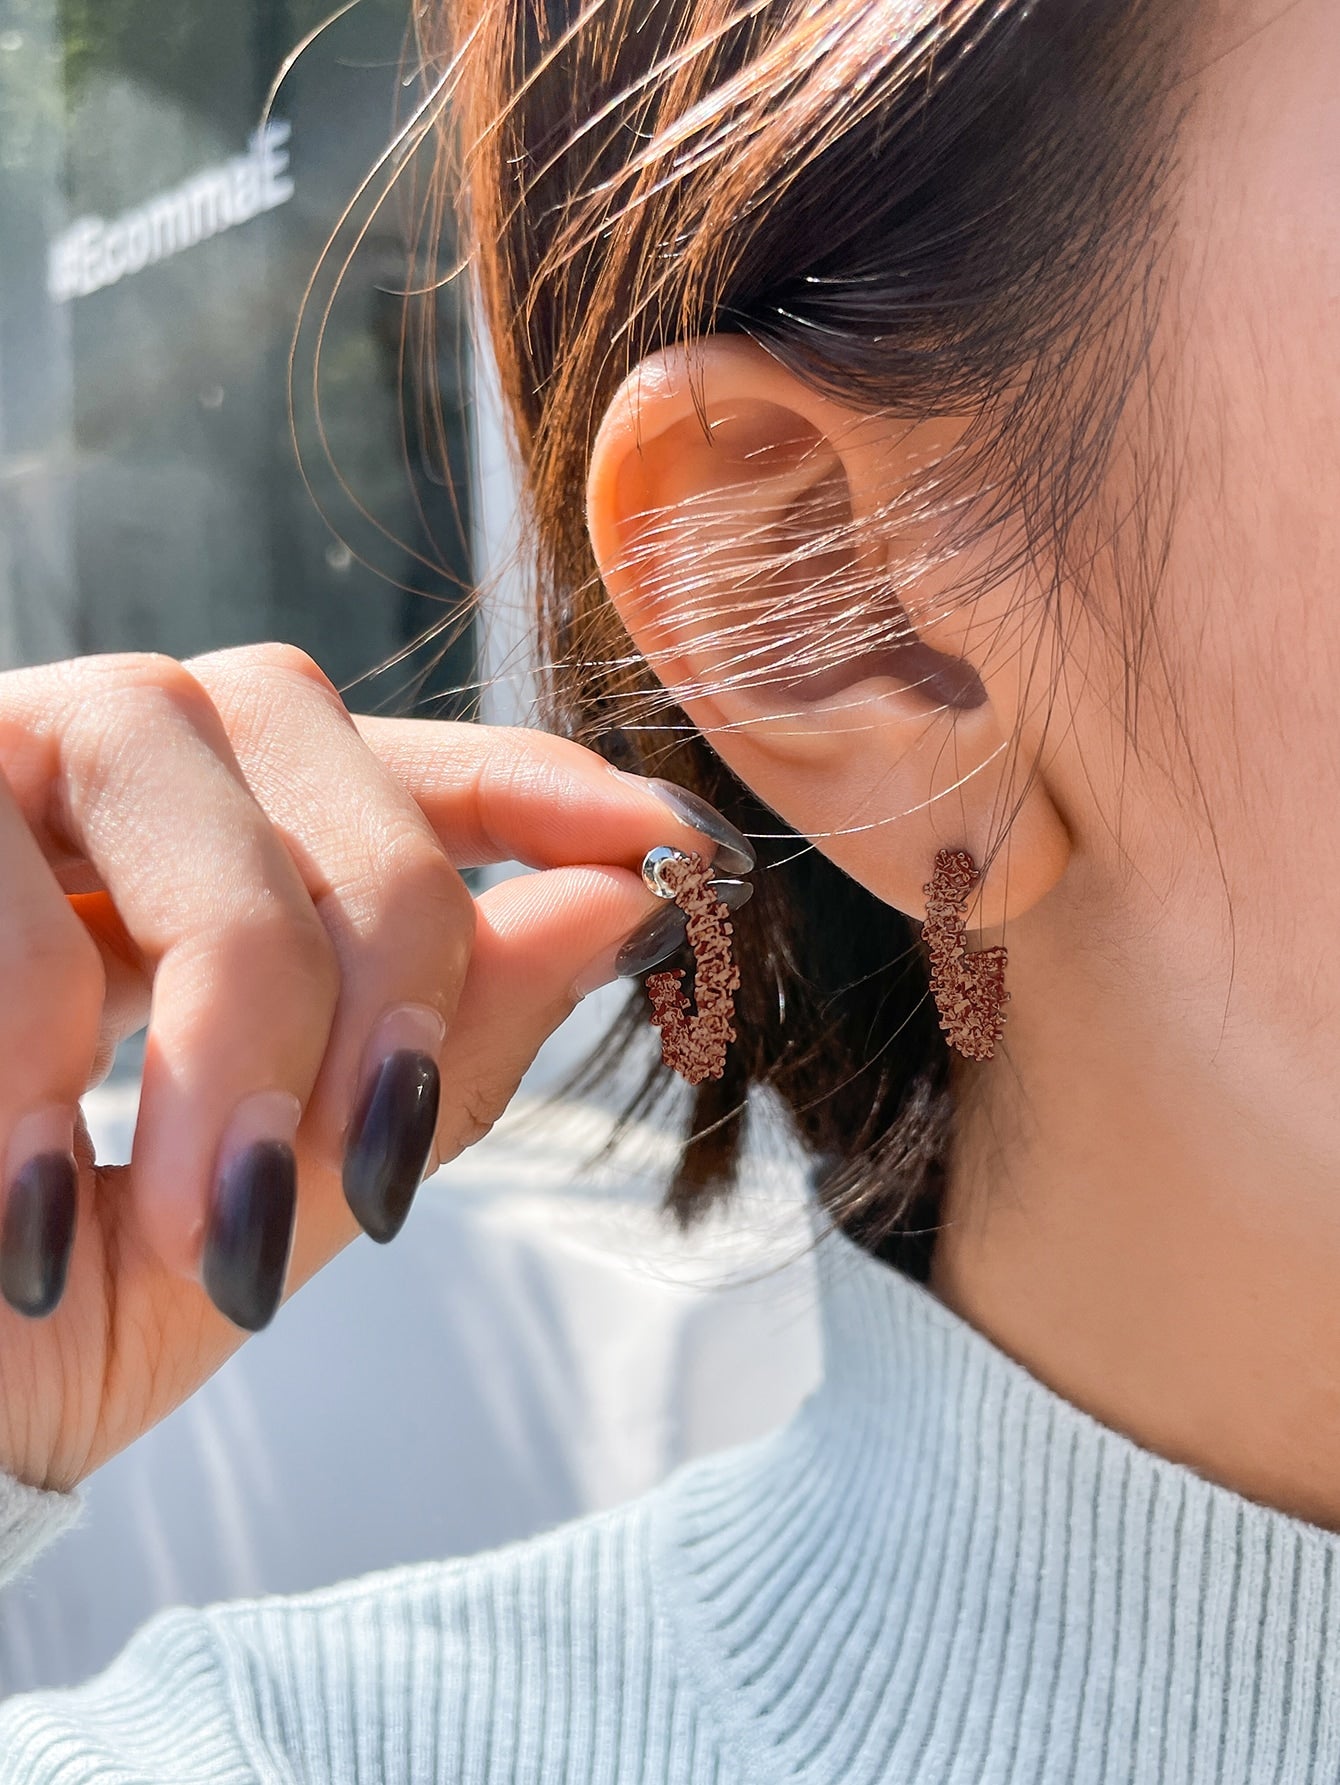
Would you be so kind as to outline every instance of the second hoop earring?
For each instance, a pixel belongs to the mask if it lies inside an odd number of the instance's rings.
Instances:
[[[991,1060],[1002,1034],[1009,993],[1003,982],[1009,952],[1003,945],[968,953],[963,912],[968,898],[981,875],[968,851],[943,849],[937,853],[931,882],[923,888],[928,905],[922,934],[931,964],[930,987],[940,1018],[940,1025],[951,1045],[966,1058],[978,1061]]]
[[[741,983],[731,944],[733,930],[727,907],[712,888],[711,869],[701,856],[661,846],[647,853],[641,872],[649,888],[662,898],[672,898],[687,917],[686,938],[695,956],[694,1009],[682,988],[683,970],[652,973],[645,983],[653,1008],[652,1023],[661,1030],[662,1058],[692,1085],[723,1076],[727,1046],[737,1038],[733,1025],[734,993]]]

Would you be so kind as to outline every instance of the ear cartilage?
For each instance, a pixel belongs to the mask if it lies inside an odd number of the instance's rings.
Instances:
[[[967,952],[963,909],[981,874],[967,850],[941,849],[936,855],[931,882],[923,888],[928,910],[921,934],[930,959],[930,987],[947,1040],[962,1056],[975,1061],[990,1061],[1001,1038],[1005,1019],[1004,1008],[1010,996],[1003,983],[1009,951],[1001,945],[972,953]]]
[[[693,1007],[682,988],[683,970],[654,973],[646,980],[654,1024],[661,1032],[662,1060],[693,1085],[723,1076],[727,1046],[737,1038],[733,1025],[734,993],[742,983],[732,950],[733,928],[726,905],[714,890],[709,866],[701,855],[660,846],[648,852],[641,867],[645,883],[660,897],[673,900],[686,915],[686,939],[696,958]]]

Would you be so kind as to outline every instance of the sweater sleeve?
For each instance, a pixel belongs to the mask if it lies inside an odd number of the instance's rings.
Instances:
[[[476,1558],[405,1565],[309,1592],[162,1610],[144,1624],[106,1670],[80,1686],[18,1695],[0,1703],[0,1785],[429,1785],[548,1785],[596,1778],[608,1785],[740,1785],[741,1777],[700,1719],[672,1632],[656,1608],[645,1501]]]
[[[22,1694],[0,1702],[0,1785],[143,1785],[256,1785],[261,1777],[270,1785],[291,1785],[286,1771],[259,1772],[239,1739],[232,1712],[231,1692],[207,1618],[198,1609],[175,1607],[158,1612],[144,1624],[105,1670],[80,1686]]]
[[[52,1542],[80,1518],[85,1504],[81,1494],[57,1492],[31,1486],[0,1469],[0,1592],[19,1577]]]
[[[162,1610],[145,1622],[106,1669],[80,1686],[0,1697],[0,1785],[173,1785],[255,1785],[258,1771],[237,1734],[232,1705],[232,1686],[220,1661],[215,1634],[206,1614],[186,1606]],[[32,1487],[0,1468],[0,1593],[15,1585],[41,1553],[80,1520],[87,1503],[81,1491],[65,1493]]]

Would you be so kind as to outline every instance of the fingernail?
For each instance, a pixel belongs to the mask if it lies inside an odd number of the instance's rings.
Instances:
[[[379,1030],[369,1055],[375,1062],[367,1075],[347,1143],[343,1171],[343,1186],[347,1202],[365,1232],[378,1243],[387,1243],[400,1232],[425,1173],[435,1137],[440,1098],[439,1057],[446,1030],[441,1015],[425,1007],[406,1007],[389,1016]]]
[[[236,1325],[251,1332],[268,1325],[280,1304],[295,1225],[298,1173],[292,1140],[301,1111],[297,1098],[281,1091],[256,1094],[240,1107],[222,1147],[201,1262],[201,1280],[215,1307]]]
[[[638,976],[674,954],[684,944],[687,919],[677,904],[665,902],[613,952],[601,956],[586,969],[574,985],[577,996],[584,996],[617,978]],[[729,910],[738,910],[754,895],[752,883],[731,879],[711,882],[713,888]]]
[[[71,1149],[73,1116],[64,1110],[27,1119],[16,1131],[10,1147],[10,1158],[19,1162],[10,1175],[3,1225],[0,1229],[0,1291],[11,1308],[30,1317],[43,1317],[53,1312],[63,1295],[75,1234],[79,1171]]]
[[[610,977],[636,977],[673,954],[683,945],[686,935],[687,915],[676,905],[671,902],[652,914],[620,947],[614,957]],[[609,983],[607,979],[597,983]]]
[[[668,780],[638,776],[622,770],[613,770],[648,790],[681,819],[718,845],[711,866],[721,873],[748,873],[756,866],[756,852],[743,834],[701,796]]]

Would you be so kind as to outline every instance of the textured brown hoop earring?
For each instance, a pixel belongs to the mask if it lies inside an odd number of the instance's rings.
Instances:
[[[1008,951],[1001,945],[969,954],[966,948],[963,907],[981,876],[970,854],[964,850],[941,849],[936,855],[931,882],[923,888],[928,905],[922,934],[931,962],[930,986],[948,1042],[966,1058],[981,1061],[992,1059],[1005,1022],[1004,1007],[1011,994],[1003,987]]]
[[[650,850],[642,866],[644,880],[659,896],[672,899],[686,915],[686,938],[695,955],[694,1009],[680,986],[685,974],[679,970],[650,974],[645,983],[653,1008],[652,1022],[661,1031],[662,1059],[693,1085],[723,1077],[727,1045],[736,1039],[733,995],[741,981],[731,944],[733,929],[725,903],[712,891],[710,868],[701,856],[664,847]]]

